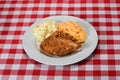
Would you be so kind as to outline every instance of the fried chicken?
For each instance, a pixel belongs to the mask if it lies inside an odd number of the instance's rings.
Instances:
[[[72,39],[71,41],[71,36],[68,35],[61,32],[61,31],[57,31],[55,32],[50,36],[43,41],[40,45],[40,47],[41,51],[45,53],[47,55],[48,55],[52,56],[50,55],[55,56],[63,56],[71,53],[72,52],[76,51],[77,49],[81,47],[81,44],[79,44],[75,43]]]

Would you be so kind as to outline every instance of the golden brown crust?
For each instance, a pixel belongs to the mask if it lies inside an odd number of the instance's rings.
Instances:
[[[47,55],[59,56],[63,56],[71,53],[72,52],[76,51],[80,46],[81,48],[81,45],[76,43],[69,39],[68,38],[70,37],[65,37],[64,34],[58,31],[55,32],[49,37],[42,42],[40,46],[42,52],[43,52]]]

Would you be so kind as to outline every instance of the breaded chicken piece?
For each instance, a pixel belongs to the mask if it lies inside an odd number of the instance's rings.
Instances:
[[[47,55],[59,56],[63,56],[71,53],[72,52],[76,51],[80,46],[81,48],[81,45],[76,43],[70,39],[71,38],[67,35],[62,33],[63,32],[57,31],[55,32],[49,37],[42,42],[40,46],[41,51],[45,53]]]

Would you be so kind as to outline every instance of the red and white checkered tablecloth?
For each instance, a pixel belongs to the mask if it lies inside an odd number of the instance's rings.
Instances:
[[[17,0],[12,0],[14,1],[8,0],[1,0],[0,3],[0,80],[120,80],[120,0],[68,0]],[[50,16],[54,16],[52,15],[69,15],[81,18],[87,21],[93,25],[96,30],[98,34],[99,40],[98,45],[95,51],[86,59],[80,62],[71,65],[65,66],[51,66],[39,63],[35,61],[29,57],[28,56],[23,49],[22,44],[22,38],[24,34],[24,33],[30,26],[33,23],[38,19]]]

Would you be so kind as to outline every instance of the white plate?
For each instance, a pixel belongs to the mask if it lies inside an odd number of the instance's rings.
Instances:
[[[53,16],[49,17],[42,19],[37,20],[34,24],[33,23],[29,29],[28,27],[28,29],[25,33],[23,37],[23,47],[25,51],[28,55],[28,56],[37,61],[44,64],[51,65],[66,65],[75,63],[80,61],[86,58],[93,52],[97,45],[98,39],[98,37],[96,31],[93,27],[93,26],[89,24],[89,23],[82,19],[76,17],[70,16]],[[87,34],[87,39],[83,46],[81,51],[77,52],[75,54],[67,55],[69,56],[59,57],[51,57],[47,56],[40,52],[35,43],[35,39],[33,34],[32,31],[33,27],[34,27],[44,21],[46,21],[47,20],[54,20],[58,22],[64,22],[68,20],[70,20],[74,21],[78,23],[86,30]]]

